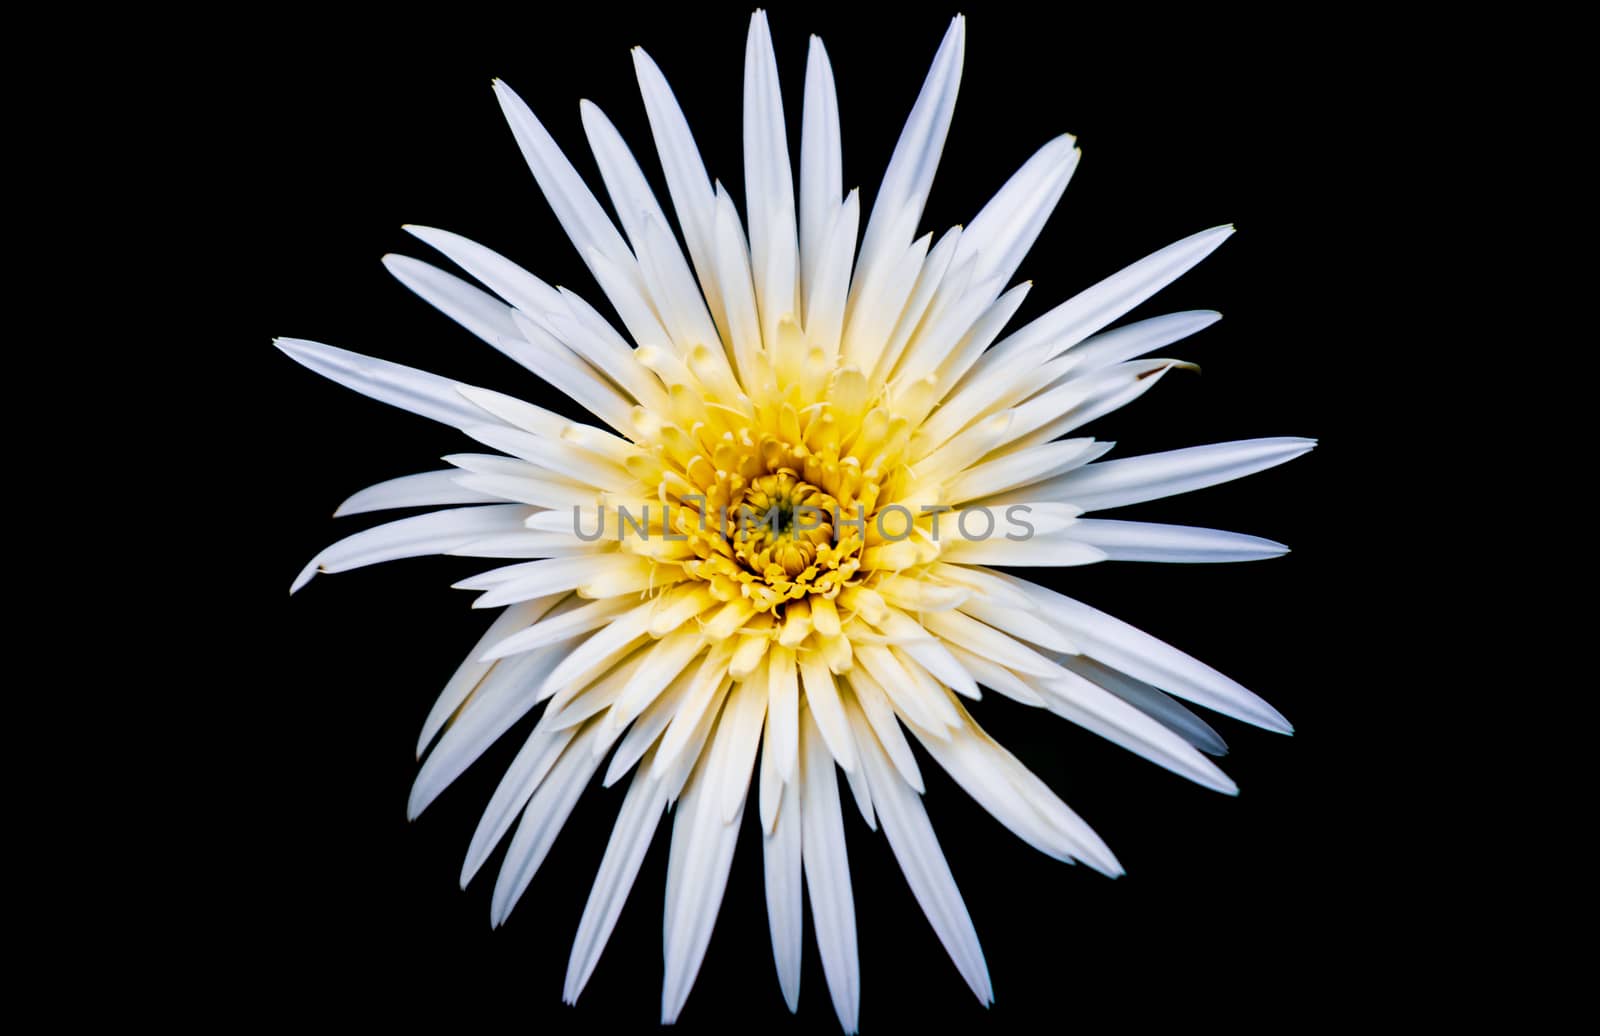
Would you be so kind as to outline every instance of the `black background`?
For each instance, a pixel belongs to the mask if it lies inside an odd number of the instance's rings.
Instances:
[[[1219,719],[1240,797],[1209,793],[1063,722],[989,695],[973,713],[1102,834],[1129,872],[1116,882],[1039,856],[982,812],[924,756],[926,804],[984,945],[997,1000],[985,1011],[967,991],[905,886],[885,842],[846,807],[860,945],[863,1032],[931,1025],[1002,1031],[1175,1017],[1227,1023],[1367,1011],[1424,950],[1429,879],[1397,857],[1396,840],[1427,830],[1425,766],[1396,752],[1412,689],[1403,670],[1352,648],[1371,632],[1373,601],[1400,610],[1421,591],[1415,571],[1370,576],[1375,500],[1389,477],[1371,463],[1387,424],[1371,373],[1390,350],[1378,274],[1407,201],[1403,176],[1384,154],[1396,89],[1389,50],[1313,17],[1295,25],[1132,17],[1108,24],[1057,10],[973,8],[960,99],[922,230],[966,222],[1030,153],[1060,131],[1076,133],[1084,160],[1019,276],[1035,282],[1017,324],[1168,242],[1222,222],[1240,229],[1216,254],[1132,315],[1215,307],[1225,319],[1168,352],[1201,364],[1088,430],[1119,443],[1116,456],[1264,435],[1320,437],[1312,455],[1244,481],[1127,510],[1126,517],[1235,529],[1288,542],[1294,552],[1271,562],[1226,566],[1107,565],[1031,575],[1199,656],[1273,701],[1298,727],[1290,739]],[[400,224],[435,225],[473,238],[605,307],[520,158],[489,87],[502,76],[527,100],[598,192],[578,119],[578,99],[595,100],[621,129],[666,204],[627,48],[644,45],[672,82],[710,170],[742,201],[739,132],[746,8],[630,12],[596,4],[549,22],[528,12],[445,9],[351,27],[320,16],[259,17],[238,32],[239,60],[195,57],[161,71],[197,84],[171,111],[194,147],[185,209],[208,240],[192,274],[217,281],[202,360],[230,392],[230,477],[189,489],[197,506],[228,496],[237,522],[198,573],[226,564],[227,577],[203,599],[216,613],[222,659],[168,723],[195,752],[177,803],[202,848],[178,895],[199,906],[200,969],[260,1012],[378,1017],[437,1010],[465,1025],[495,1019],[530,1028],[653,1028],[659,1013],[665,822],[597,970],[575,1010],[559,1002],[567,953],[623,789],[590,788],[506,927],[490,931],[487,906],[499,853],[464,893],[455,882],[477,816],[522,739],[519,725],[413,824],[404,817],[416,732],[434,697],[485,622],[449,584],[483,565],[459,559],[418,559],[318,579],[291,600],[283,593],[300,566],[326,543],[391,516],[327,517],[351,491],[431,467],[467,443],[458,433],[328,384],[276,353],[272,335],[312,338],[578,411],[395,283],[377,261],[388,250],[436,261]],[[867,206],[953,9],[900,14],[810,4],[769,10],[795,157],[807,33],[824,37],[839,88],[846,188],[861,185]],[[678,1029],[837,1030],[809,929],[799,1016],[785,1012],[770,956],[757,832],[747,816],[715,934]]]

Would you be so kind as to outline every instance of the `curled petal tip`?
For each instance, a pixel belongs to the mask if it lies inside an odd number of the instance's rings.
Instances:
[[[304,567],[292,583],[289,591],[290,595],[295,594],[307,584],[319,572],[318,563],[314,560]]]

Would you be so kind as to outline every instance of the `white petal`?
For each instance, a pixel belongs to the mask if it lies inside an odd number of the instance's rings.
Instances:
[[[714,318],[725,336],[728,330],[714,269],[715,195],[699,152],[680,107],[658,67],[641,48],[632,51],[637,79],[671,199],[694,266],[703,287]]]
[[[456,390],[457,382],[412,368],[315,342],[297,339],[277,338],[273,344],[297,362],[333,381],[380,401],[458,428],[484,422],[484,413],[461,397]]]
[[[1029,595],[1052,621],[1060,624],[1087,655],[1129,675],[1186,700],[1259,727],[1281,733],[1292,733],[1292,726],[1275,708],[1236,682],[1169,645],[1113,617],[1042,586],[1000,573],[991,573]]]
[[[423,763],[414,781],[407,807],[408,818],[415,818],[458,776],[539,700],[536,693],[539,683],[571,646],[570,642],[525,654],[496,664],[478,686],[465,706],[455,717]]]
[[[875,276],[879,265],[899,255],[909,241],[926,201],[953,113],[964,54],[964,18],[957,15],[943,39],[890,160],[865,231],[851,303],[855,303]]]
[[[676,783],[671,775],[676,772],[686,777],[700,755],[704,737],[709,736],[710,726],[725,700],[731,683],[727,675],[727,655],[713,649],[702,661],[688,693],[680,703],[658,746],[652,769],[672,797]],[[715,800],[712,809],[721,817],[721,801],[719,793],[713,792],[710,796]],[[731,727],[724,732],[732,751],[734,736]],[[716,773],[707,774],[707,780],[715,781]]]
[[[1218,321],[1222,315],[1214,311],[1187,311],[1147,319],[1096,334],[1073,347],[1063,358],[1070,361],[1066,369],[1076,373],[1087,372],[1139,357],[1188,337]]]
[[[554,558],[526,563],[530,568],[517,578],[508,580],[488,590],[473,602],[473,608],[495,607],[561,590],[574,590],[647,568],[650,563],[638,557],[614,553],[603,553]]]
[[[449,509],[397,520],[345,537],[321,551],[308,563],[291,586],[291,593],[300,589],[318,572],[335,573],[396,559],[444,553],[455,547],[492,534],[517,530],[532,509],[520,505],[502,504]]]
[[[876,742],[884,747],[903,779],[920,794],[925,787],[914,756],[901,728],[889,699],[881,684],[860,666],[850,671],[847,678],[852,690],[852,697],[844,700],[853,724],[857,711],[870,727],[870,731],[853,730],[859,754],[860,737],[868,733],[875,734]],[[852,713],[847,706],[852,699],[860,708]]]
[[[1055,537],[1041,537],[1012,540],[997,536],[986,540],[946,540],[939,557],[947,562],[964,565],[988,565],[1061,567],[1091,564],[1106,560],[1106,554],[1096,546]]]
[[[774,752],[779,776],[786,782],[794,779],[798,758],[798,723],[799,689],[795,650],[774,643],[768,651],[768,682],[767,687],[769,699],[766,743]]]
[[[859,748],[881,825],[914,895],[959,972],[983,1005],[993,1002],[993,994],[984,957],[968,913],[919,797],[895,770],[876,739],[868,735],[865,724],[857,721],[852,727],[862,734]]]
[[[1043,707],[1045,703],[1043,697],[1029,686],[1019,675],[1004,667],[959,647],[947,645],[952,654],[980,684],[1030,707]]]
[[[847,772],[855,767],[852,737],[833,674],[829,670],[825,661],[816,652],[807,652],[799,656],[798,662],[807,702],[824,741],[833,758]]]
[[[1051,855],[1080,860],[1107,877],[1119,877],[1124,870],[1105,842],[1036,775],[988,735],[966,712],[958,700],[952,704],[962,712],[962,725],[944,740],[923,738],[934,757],[956,777],[959,769],[967,778],[957,777],[974,797],[989,808],[981,792],[995,803],[995,816],[1009,826],[1013,820],[1024,824],[1043,843],[1042,847],[1026,834],[1022,836]],[[1048,830],[1038,828],[1030,818],[1042,820]],[[1008,789],[995,787],[1001,781],[1009,785]],[[969,779],[982,785],[969,786]]]
[[[576,727],[553,729],[546,712],[506,771],[483,813],[473,835],[460,876],[460,884],[464,889],[521,813],[524,807],[579,732]]]
[[[805,332],[810,344],[822,347],[830,359],[839,353],[860,212],[859,190],[852,190],[841,206],[837,206],[822,243],[817,246],[821,251],[806,287]]]
[[[384,266],[403,284],[429,303],[495,348],[502,350],[516,358],[515,348],[506,348],[504,341],[518,337],[510,316],[510,308],[499,300],[434,266],[408,257],[391,254],[383,257]]]
[[[905,339],[894,332],[910,308],[907,299],[914,299],[924,282],[932,235],[923,235],[892,256],[886,257],[877,274],[877,281],[870,290],[858,290],[863,274],[858,264],[847,301],[841,352],[846,360],[874,373],[873,384],[880,384],[888,378],[891,368],[887,346],[894,343],[903,343]],[[913,213],[903,213],[908,222]]]
[[[726,699],[721,722],[727,729],[724,735],[733,741],[724,760],[725,769],[714,776],[721,800],[721,814],[724,822],[731,822],[741,811],[748,792],[753,765],[761,739],[767,703],[765,688],[741,681],[733,684]]]
[[[454,480],[461,473],[453,468],[399,477],[375,484],[350,496],[333,513],[338,517],[381,510],[425,506],[503,502],[501,498],[488,493],[467,489]]]
[[[772,347],[779,320],[798,315],[798,260],[794,192],[777,70],[765,13],[759,10],[752,16],[745,57],[744,100],[744,158],[746,207],[749,221],[751,264],[755,282],[764,339]]]
[[[1076,645],[1056,626],[1030,611],[998,605],[986,597],[976,596],[963,603],[960,608],[963,613],[1016,638],[1044,648],[1052,652],[1076,653]]]
[[[1108,667],[1085,656],[1057,656],[1057,661],[1065,668],[1101,687],[1137,708],[1176,733],[1200,751],[1213,756],[1227,755],[1228,748],[1223,738],[1200,717],[1160,690]]]
[[[511,351],[513,358],[622,434],[627,435],[632,429],[632,402],[580,357],[520,313],[512,311],[515,333],[525,342],[522,349]],[[500,345],[505,348],[506,341],[502,339]]]
[[[637,278],[633,255],[598,202],[546,130],[523,101],[502,80],[495,80],[494,87],[500,104],[524,157],[558,219],[587,264],[595,252],[628,271],[633,279]]]
[[[935,396],[942,399],[972,366],[1010,321],[1025,300],[1031,288],[1031,282],[1024,282],[998,296],[986,310],[970,326],[940,360],[936,373],[938,386]],[[975,292],[985,291],[988,286],[1001,284],[999,280],[990,280],[975,288]]]
[[[479,656],[484,661],[490,661],[548,645],[594,629],[611,621],[614,616],[637,605],[630,599],[625,597],[588,602],[555,618],[533,624],[493,644]]]
[[[599,735],[600,725],[592,723],[583,729],[562,755],[529,802],[505,855],[492,897],[490,922],[497,927],[502,924],[531,881],[598,765],[598,757],[585,742]]]
[[[553,412],[520,399],[490,390],[458,383],[455,387],[458,394],[500,424],[549,440],[559,441],[569,424],[568,420]],[[475,424],[485,424],[481,416]]]
[[[1058,536],[1097,547],[1111,560],[1189,563],[1216,563],[1257,560],[1279,556],[1290,549],[1280,543],[1251,535],[1194,527],[1102,519],[1080,519]]]
[[[1074,431],[1094,419],[1130,403],[1154,386],[1174,366],[1195,367],[1168,359],[1149,359],[1120,364],[1079,379],[1070,379],[1012,409],[1013,420],[1006,440],[1009,445],[1005,452],[1024,450]]]
[[[582,675],[598,666],[605,665],[607,659],[620,659],[645,636],[651,610],[649,601],[615,619],[607,626],[581,640],[580,646],[569,652],[549,674],[540,690],[541,699],[558,693],[571,683],[581,682]]]
[[[967,469],[946,484],[944,498],[953,504],[979,499],[1040,481],[1087,462],[1100,445],[1091,438],[1082,437],[1048,444],[1008,454]]]
[[[668,686],[629,728],[615,752],[603,780],[603,785],[609,787],[621,778],[636,763],[640,763],[641,773],[647,773],[653,758],[645,759],[676,713],[677,708],[692,686],[696,670],[691,667],[679,673]],[[670,800],[667,789],[662,788],[662,795]]]
[[[706,640],[694,627],[686,627],[668,635],[651,646],[647,662],[629,683],[607,718],[612,726],[620,728],[637,717],[683,673],[698,671],[693,664],[705,647]],[[654,619],[650,606],[645,605],[646,620]]]
[[[988,321],[991,310],[999,312],[997,320],[980,338],[977,353],[989,343],[1025,298],[1029,285],[1019,285],[1001,301],[997,301],[1004,284],[1000,279],[973,283],[971,287],[930,315],[910,341],[894,372],[895,378],[910,381],[938,371],[944,363],[953,359],[952,352],[980,323]]]
[[[564,1003],[574,1004],[595,968],[645,857],[667,802],[658,785],[646,775],[647,765],[634,778],[624,799],[579,924],[567,970],[563,994]]]
[[[1232,795],[1238,792],[1237,785],[1212,762],[1176,733],[1125,701],[1075,673],[1063,678],[1035,681],[1034,686],[1044,694],[1051,711],[1169,770],[1208,788]]]
[[[1077,839],[1069,837],[1048,823],[1010,779],[1012,767],[1022,765],[986,736],[967,715],[962,725],[943,737],[933,736],[913,725],[912,729],[932,757],[982,808],[1029,845],[1057,859],[1070,860],[1091,856]]]
[[[1220,443],[1097,463],[1062,476],[1056,484],[1060,499],[1069,500],[1086,510],[1102,510],[1180,494],[1250,475],[1301,456],[1315,446],[1315,440],[1285,437]]]
[[[872,644],[863,644],[854,648],[856,660],[893,704],[894,710],[928,729],[937,731],[955,719],[955,715],[942,700],[933,700],[922,694],[915,676],[906,669],[888,647]]]
[[[946,231],[929,250],[921,237],[914,243],[908,261],[914,259],[917,271],[915,283],[894,325],[888,340],[883,344],[872,371],[871,383],[874,387],[881,386],[888,378],[914,333],[920,328],[924,316],[941,288],[947,287],[946,273],[951,273],[951,263],[963,232],[959,226]],[[968,261],[961,270],[951,275],[952,280],[969,276],[974,263]]]
[[[1233,233],[1233,226],[1221,226],[1195,234],[1147,256],[1062,303],[1001,342],[993,350],[995,362],[1009,361],[1018,353],[1038,355],[1040,363],[1067,350],[1137,306],[1205,258]]]
[[[540,559],[599,552],[608,548],[599,543],[585,543],[571,534],[524,531],[498,534],[472,541],[447,552],[452,556],[503,559]]]
[[[496,663],[481,662],[480,657],[486,649],[514,631],[537,621],[566,595],[557,594],[511,606],[495,619],[449,680],[427,716],[416,746],[416,754],[419,759],[427,746],[461,705],[472,694]]]
[[[821,39],[811,36],[805,78],[802,118],[799,187],[799,222],[802,300],[810,312],[813,288],[821,265],[830,227],[834,225],[843,193],[841,139],[838,104],[832,69]]]
[[[927,629],[949,643],[1018,672],[1047,677],[1058,676],[1062,670],[1054,662],[1003,632],[967,615],[961,610],[923,614],[922,621]],[[924,722],[924,728],[938,730]]]
[[[725,308],[731,349],[738,375],[748,388],[756,368],[754,355],[763,338],[751,273],[750,256],[739,220],[731,199],[719,183],[716,190],[713,231],[714,280]]]
[[[981,696],[978,687],[971,676],[951,654],[943,643],[936,639],[928,639],[908,642],[899,646],[899,650],[908,655],[944,685],[967,697],[975,699]]]
[[[532,470],[518,469],[517,473],[530,478],[563,481],[579,486],[622,492],[633,487],[635,479],[620,467],[592,456],[566,442],[552,440],[514,428],[483,424],[465,427],[463,431],[480,443],[513,455],[533,466]]]
[[[648,650],[641,645],[628,652],[603,670],[594,671],[587,679],[572,684],[549,696],[546,719],[553,728],[560,729],[574,726],[611,707],[631,678],[647,660]],[[614,741],[614,735],[608,729],[603,736],[593,739],[590,746],[596,754],[604,754]]]
[[[465,488],[530,505],[524,510],[531,511],[538,507],[566,511],[574,507],[593,507],[600,493],[597,488],[577,486],[531,466],[524,466],[525,471],[548,476],[543,479],[529,477],[525,474],[515,476],[467,474],[458,477],[459,483]]]
[[[560,296],[556,290],[526,270],[485,246],[457,234],[431,227],[407,225],[403,229],[436,249],[511,305],[533,315],[561,305]]]
[[[1047,143],[1025,162],[975,218],[964,235],[957,262],[971,255],[980,257],[975,279],[980,282],[995,278],[1008,282],[1036,239],[1065,189],[1080,157],[1072,136],[1062,135]]]
[[[620,219],[637,253],[645,244],[649,226],[664,228],[670,225],[634,157],[611,122],[595,104],[584,100],[580,105],[583,125],[608,192]],[[673,289],[670,298],[653,294],[659,312],[666,316],[663,306],[681,307],[696,332],[695,339],[706,344],[717,344],[716,331],[700,298],[698,284],[676,243],[668,233],[652,237],[650,244],[654,262],[659,265],[665,283]]]
[[[641,228],[638,248],[641,264],[655,309],[681,356],[687,356],[696,345],[706,345],[714,357],[726,357],[719,334],[704,305],[698,284],[689,270],[666,223],[650,217]]]
[[[802,818],[804,829],[802,844],[805,874],[818,946],[835,1011],[846,1035],[858,1029],[860,983],[854,907],[844,830],[831,749],[826,745],[809,709],[801,715],[801,739],[803,794]]]
[[[780,797],[774,800],[772,827],[763,832],[764,887],[774,960],[783,996],[791,1013],[797,1010],[801,977],[803,930],[801,871],[802,861],[803,814],[799,780],[773,786],[781,788]],[[775,763],[768,769],[764,761],[763,772],[777,773]]]
[[[743,809],[731,824],[723,822],[719,805],[719,790],[707,776],[725,768],[724,757],[734,749],[734,739],[720,726],[710,741],[710,747],[690,781],[676,809],[668,868],[664,946],[666,970],[662,995],[662,1024],[674,1023],[689,994],[707,948],[726,885]]]
[[[950,564],[940,561],[933,564],[927,571],[931,577],[982,595],[995,606],[1025,610],[1032,610],[1036,607],[1032,598],[1009,582],[981,568]]]

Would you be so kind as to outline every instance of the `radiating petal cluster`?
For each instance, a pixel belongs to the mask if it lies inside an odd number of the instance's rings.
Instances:
[[[677,230],[610,120],[585,101],[581,122],[620,229],[533,113],[504,82],[494,87],[524,159],[621,323],[482,246],[439,229],[407,228],[482,286],[410,257],[385,259],[401,283],[589,411],[596,423],[578,423],[515,397],[310,341],[278,340],[290,357],[349,388],[457,428],[484,448],[443,458],[449,467],[383,482],[349,498],[339,515],[409,507],[430,510],[351,535],[318,554],[296,580],[426,553],[496,559],[498,566],[456,584],[499,615],[445,688],[423,726],[410,811],[415,816],[502,734],[535,709],[539,717],[484,812],[460,874],[464,886],[509,834],[492,896],[492,923],[501,923],[526,889],[588,782],[629,783],[573,946],[564,997],[574,1002],[595,968],[657,827],[671,805],[662,1020],[679,1016],[709,942],[745,810],[758,814],[775,969],[791,1011],[798,1001],[805,885],[828,989],[845,1032],[855,1031],[859,999],[856,929],[838,775],[869,827],[882,828],[914,894],[962,977],[985,1004],[992,994],[979,940],[926,815],[915,743],[1004,825],[1041,851],[1116,876],[1122,867],[1093,830],[976,723],[968,707],[985,690],[1055,713],[1208,788],[1236,791],[1210,758],[1226,750],[1220,735],[1184,702],[1275,731],[1290,727],[1269,704],[1213,669],[1097,609],[989,566],[1071,566],[1103,561],[1223,562],[1272,557],[1286,548],[1257,536],[1083,515],[1248,476],[1306,452],[1309,439],[1265,438],[1114,460],[1081,427],[1145,393],[1180,361],[1145,357],[1213,323],[1217,313],[1189,311],[1106,328],[1217,248],[1232,228],[1206,230],[1152,254],[1006,334],[1030,284],[1007,287],[1075,170],[1079,154],[1070,135],[1046,142],[964,228],[916,233],[955,103],[966,37],[961,17],[947,31],[863,224],[859,193],[843,191],[838,101],[825,49],[813,37],[806,70],[797,192],[767,19],[755,15],[744,56],[744,213],[705,169],[685,118],[655,62],[636,49],[634,63]]]

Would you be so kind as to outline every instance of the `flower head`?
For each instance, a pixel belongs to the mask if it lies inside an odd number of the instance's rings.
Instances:
[[[984,733],[966,707],[986,690],[1055,713],[1209,788],[1236,790],[1212,761],[1222,739],[1178,699],[1275,731],[1290,727],[1270,705],[1214,670],[1094,608],[988,566],[1073,566],[1108,560],[1204,562],[1270,558],[1286,548],[1255,536],[1081,515],[1197,489],[1268,468],[1306,452],[1309,439],[1259,439],[1115,460],[1080,428],[1145,393],[1180,361],[1141,358],[1213,323],[1216,313],[1184,312],[1104,329],[1210,253],[1232,232],[1224,226],[1180,240],[1005,334],[1030,285],[1007,286],[1065,188],[1080,156],[1070,135],[1045,143],[966,227],[916,236],[952,113],[964,50],[964,20],[952,21],[863,225],[859,193],[843,191],[838,108],[826,52],[813,37],[806,73],[797,193],[766,17],[755,15],[745,53],[745,213],[709,175],[661,71],[637,49],[635,66],[685,255],[640,166],[599,108],[585,102],[582,121],[620,230],[528,107],[502,82],[495,89],[525,160],[623,326],[488,249],[445,231],[408,227],[489,290],[410,258],[385,260],[403,284],[580,404],[598,423],[578,423],[512,396],[300,339],[277,343],[295,360],[351,388],[455,427],[492,451],[449,455],[448,468],[388,481],[350,497],[339,513],[441,506],[349,536],[318,554],[297,579],[433,552],[503,560],[457,586],[480,592],[474,607],[504,609],[443,691],[421,733],[413,816],[522,716],[543,709],[482,817],[461,872],[464,885],[515,826],[493,893],[493,923],[508,916],[591,777],[631,781],[573,947],[564,996],[573,1002],[592,973],[659,821],[673,802],[662,1020],[677,1018],[709,942],[742,818],[752,798],[762,832],[767,907],[780,986],[792,1010],[800,981],[803,879],[833,1003],[845,1031],[855,1031],[859,996],[855,925],[837,774],[869,826],[881,826],[931,924],[977,997],[992,999],[983,953],[925,812],[914,741],[1001,822],[1038,849],[1114,876],[1122,869],[1110,850],[1047,786]]]

